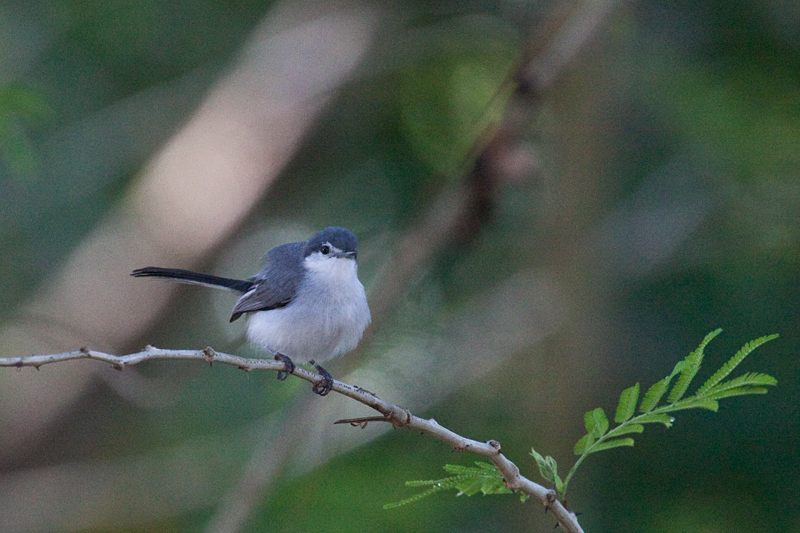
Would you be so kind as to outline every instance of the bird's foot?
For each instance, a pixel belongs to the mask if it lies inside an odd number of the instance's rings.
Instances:
[[[290,358],[280,353],[276,352],[274,355],[274,359],[280,361],[284,363],[285,369],[277,373],[277,380],[285,380],[288,375],[293,373],[296,367],[296,366]]]
[[[313,360],[308,362],[315,367],[317,371],[323,378],[322,382],[314,384],[312,388],[313,392],[321,396],[325,396],[332,390],[334,381],[330,373]]]

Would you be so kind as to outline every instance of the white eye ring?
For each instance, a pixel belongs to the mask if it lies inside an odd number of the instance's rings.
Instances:
[[[331,252],[331,246],[328,244],[323,244],[320,250],[322,254],[327,255]]]

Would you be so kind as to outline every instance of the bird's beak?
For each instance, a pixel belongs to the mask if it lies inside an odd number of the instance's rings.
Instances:
[[[347,252],[338,252],[337,257],[349,258],[355,260],[357,257],[357,251],[351,251]]]

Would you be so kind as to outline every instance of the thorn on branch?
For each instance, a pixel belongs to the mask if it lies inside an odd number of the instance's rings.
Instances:
[[[81,353],[87,356],[91,357],[90,349],[88,347],[84,346],[79,349],[79,350]]]
[[[362,429],[366,428],[369,422],[392,422],[388,417],[380,416],[374,416],[372,417],[363,417],[347,419],[341,419],[334,422],[334,424],[348,424],[354,427],[359,427]]]

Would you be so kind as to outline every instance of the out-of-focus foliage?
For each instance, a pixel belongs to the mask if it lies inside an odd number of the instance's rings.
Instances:
[[[0,152],[3,156],[0,161],[4,161],[7,166],[7,175],[20,178],[35,172],[36,168],[36,156],[32,148],[26,131],[28,127],[48,114],[48,108],[44,99],[29,88],[12,83],[0,88]]]
[[[791,531],[800,521],[792,502],[800,496],[798,353],[800,346],[800,21],[796,1],[621,2],[555,83],[513,116],[524,122],[523,155],[505,162],[535,161],[525,177],[492,183],[490,207],[471,238],[448,243],[410,274],[387,316],[358,352],[330,366],[335,377],[364,365],[358,381],[378,394],[398,403],[440,391],[424,414],[471,438],[500,440],[504,453],[533,478],[538,464],[528,454],[531,445],[566,464],[585,429],[580,417],[593,405],[613,405],[619,391],[636,381],[655,382],[686,347],[718,325],[728,332],[712,349],[730,353],[753,332],[776,331],[782,338],[762,348],[759,368],[782,383],[767,402],[733,399],[721,413],[687,412],[667,435],[642,434],[633,448],[602,453],[570,485],[570,503],[587,531]],[[372,530],[507,531],[553,527],[550,517],[514,498],[431,498],[389,512],[380,507],[399,498],[398,481],[436,476],[437,465],[456,462],[442,443],[400,430],[382,435],[337,427],[336,439],[357,439],[363,446],[316,463],[305,455],[284,466],[277,443],[306,421],[281,415],[313,404],[306,386],[265,375],[158,362],[132,373],[109,371],[49,425],[0,456],[3,520],[33,521],[60,502],[72,512],[52,514],[64,530],[201,530],[215,518],[254,457],[280,465],[264,498],[258,500],[246,531]],[[26,308],[103,221],[126,208],[124,199],[144,170],[239,60],[246,43],[272,14],[265,2],[6,1],[0,8],[0,240],[3,325],[36,323]],[[338,223],[355,229],[361,242],[358,271],[373,298],[395,252],[402,251],[406,234],[431,235],[418,226],[446,207],[438,203],[495,131],[514,87],[509,71],[543,47],[580,2],[399,2],[354,76],[338,90],[303,136],[303,146],[241,227],[203,259],[215,273],[250,275],[274,237]],[[234,302],[229,295],[187,289],[137,342],[169,347],[213,347],[249,354],[225,316]],[[410,380],[407,369],[437,363],[437,372]],[[44,335],[59,340],[59,324],[45,323]],[[0,391],[19,376],[8,371],[0,376]],[[85,265],[85,291],[92,289],[93,265]],[[310,439],[299,444],[324,448],[338,443]]]
[[[4,251],[4,267],[0,273],[0,283],[6,287],[0,317],[12,312],[14,305],[54,267],[113,204],[131,177],[196,105],[200,96],[266,10],[261,2],[239,3],[236,8],[217,2],[111,2],[6,2],[0,9],[0,88],[4,88],[0,109],[0,153],[9,155],[0,162],[4,176],[0,186],[0,245]]]
[[[510,77],[519,58],[519,40],[508,25],[498,24],[495,18],[486,17],[442,22],[439,27],[428,27],[421,29],[432,42],[431,57],[410,63],[399,71],[398,93],[404,134],[417,157],[428,165],[431,171],[452,180],[468,172],[481,145],[476,145],[476,140],[494,133],[493,129],[502,118],[508,97],[513,87]]]

